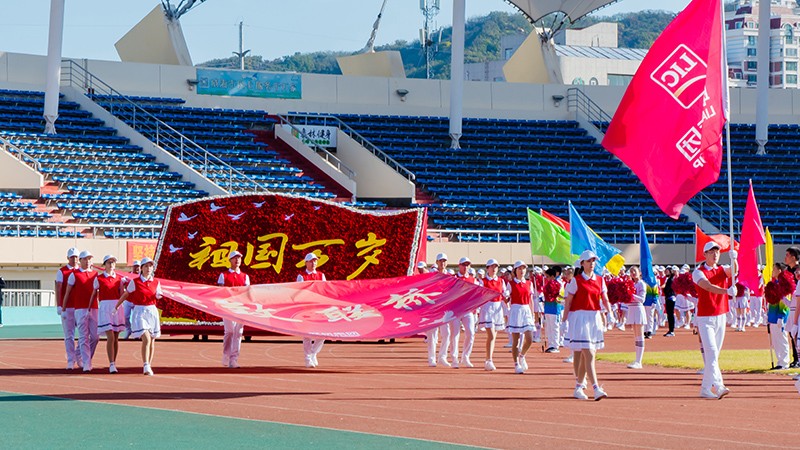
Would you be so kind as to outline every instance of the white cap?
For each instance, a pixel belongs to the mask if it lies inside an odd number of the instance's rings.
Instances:
[[[485,273],[486,273],[484,269],[480,269],[476,272],[480,275],[485,275]]]
[[[685,264],[680,268],[683,270],[689,270],[690,268],[691,267],[687,264]]]
[[[476,274],[476,272],[474,268],[470,267],[468,271],[469,274],[474,275]]]
[[[492,258],[487,261],[486,266],[487,267],[494,265],[499,265],[499,262],[495,259]]]
[[[544,273],[543,272],[542,268],[537,266],[537,267],[534,268],[534,272],[538,274]]]
[[[237,251],[234,251],[230,253],[228,257],[229,260],[234,259],[232,258],[239,256],[237,257],[241,257],[243,256],[242,253],[241,253]]]
[[[437,253],[436,260],[437,262],[441,260],[448,260],[448,258],[446,254],[444,253],[439,253],[438,255]]]
[[[521,260],[518,260],[514,263],[513,268],[514,269],[521,267],[527,267],[527,265],[525,262]]]
[[[450,275],[454,275],[455,273],[453,269],[448,269],[447,272]]]
[[[579,258],[579,262],[587,261],[594,258],[594,259],[598,259],[597,255],[592,251],[590,250],[586,250],[581,253],[581,254]]]
[[[79,259],[81,259],[89,257],[93,257],[92,253],[88,250],[85,250],[81,252],[79,256]]]
[[[309,253],[305,256],[304,261],[307,262],[314,260],[318,260],[319,259],[317,255],[312,252],[313,253]]]
[[[510,266],[506,266],[505,270],[506,268],[506,272],[507,271],[509,272],[513,270],[512,266],[508,265]]]
[[[670,268],[674,271],[679,271],[679,269],[677,265],[672,265]]]
[[[425,262],[421,261],[415,266],[419,269],[425,269],[427,266]]]
[[[507,273],[509,271],[505,268],[501,268],[503,269],[500,269],[500,273],[503,274]]]
[[[71,248],[69,248],[67,252],[67,258],[68,258],[79,255],[79,251],[77,248],[73,247]]]
[[[704,253],[714,248],[721,249],[720,245],[712,240],[704,245],[703,251]]]
[[[139,260],[134,260],[132,264],[132,266],[140,266],[141,264]]]
[[[148,264],[154,264],[154,260],[148,257],[144,257],[140,262],[140,266],[144,266]]]
[[[471,264],[471,260],[467,257],[461,257],[458,263],[459,265],[464,264]]]
[[[105,264],[108,260],[113,259],[116,263],[117,259],[115,256],[111,255],[105,255],[103,258],[103,264]]]

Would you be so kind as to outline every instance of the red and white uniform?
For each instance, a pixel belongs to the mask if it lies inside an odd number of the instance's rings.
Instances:
[[[765,322],[763,315],[763,295],[764,285],[762,280],[757,289],[755,289],[751,292],[749,300],[749,319],[748,321],[752,326],[756,327]]]
[[[532,305],[533,301],[539,301],[535,298],[536,290],[534,283],[528,280],[519,280],[515,278],[509,284],[510,307],[507,328],[512,333],[523,333],[529,331],[534,331],[536,328],[533,316]]]
[[[700,287],[699,283],[705,279],[712,285],[722,288],[728,288],[730,281],[730,270],[726,267],[721,266],[709,267],[705,262],[692,273],[693,281],[698,284],[697,289],[698,296],[695,323],[699,333],[703,350],[704,366],[702,389],[710,391],[713,385],[719,390],[724,386],[721,372],[719,367],[718,358],[724,341],[726,324],[726,315],[729,310],[728,295],[712,293]]]
[[[131,315],[131,323],[132,333],[131,337],[135,338],[139,338],[147,331],[153,339],[160,337],[160,319],[156,305],[157,299],[162,298],[161,285],[151,277],[146,280],[141,274],[128,283],[126,290],[129,294],[128,299],[134,306]]]
[[[222,364],[225,366],[236,366],[238,363],[238,359],[240,352],[244,324],[233,320],[223,318],[224,330]],[[248,275],[237,270],[230,269],[226,272],[221,273],[218,279],[218,284],[221,286],[233,287],[250,286],[250,280]]]
[[[634,293],[631,302],[628,303],[628,307],[626,323],[630,325],[647,325],[648,321],[647,322],[646,310],[644,306],[646,295],[646,283],[641,279],[634,283]]]
[[[604,345],[604,329],[601,314],[601,308],[603,296],[607,291],[605,280],[593,273],[588,275],[584,272],[574,277],[565,288],[565,294],[573,296],[571,302],[567,318],[568,326],[567,338],[571,349],[577,351],[584,349],[602,349]]]
[[[503,309],[504,300],[510,296],[510,287],[503,279],[498,276],[492,279],[487,276],[482,280],[481,285],[486,288],[494,291],[498,293],[496,297],[482,306],[480,310],[479,326],[483,329],[491,328],[497,330],[501,330],[505,328],[505,315]]]
[[[303,347],[307,365],[312,360],[316,366],[316,359],[322,348],[325,342],[325,339],[315,339],[304,337],[303,340]],[[312,272],[305,270],[298,274],[296,282],[311,281],[327,281],[324,273],[316,270]]]
[[[104,333],[109,331],[120,332],[125,330],[125,326],[124,309],[115,310],[115,306],[121,295],[122,287],[127,280],[117,275],[116,273],[110,274],[103,272],[95,278],[93,286],[99,300],[99,308],[98,331]]]
[[[67,283],[70,287],[68,302],[74,309],[75,320],[78,331],[78,344],[83,364],[84,371],[89,371],[92,367],[91,361],[99,341],[98,328],[98,309],[97,302],[92,300],[92,295],[94,291],[94,282],[98,274],[91,268],[84,270],[80,268],[70,274]]]
[[[64,338],[66,357],[70,368],[81,360],[80,354],[76,351],[75,340],[76,321],[75,320],[74,308],[67,304],[63,304],[60,308],[61,321]],[[59,295],[63,303],[67,287],[67,281],[72,273],[78,268],[76,267],[64,266],[57,271],[55,281],[59,287]]]
[[[464,315],[447,323],[449,330],[449,345],[445,346],[442,342],[443,348],[439,355],[447,355],[447,347],[449,347],[453,367],[457,367],[460,361],[461,364],[468,365],[469,359],[471,355],[474,342],[475,327],[478,317],[471,311]],[[470,284],[479,285],[479,282],[472,276],[458,272],[455,276],[460,280]],[[459,360],[459,344],[461,329],[463,324],[465,335],[465,339],[461,355],[461,359]]]

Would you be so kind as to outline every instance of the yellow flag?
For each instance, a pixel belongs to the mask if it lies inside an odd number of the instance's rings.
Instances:
[[[621,269],[625,264],[625,260],[621,254],[617,254],[608,261],[605,266],[614,276],[618,275]]]
[[[774,255],[773,241],[768,227],[766,227],[765,232],[765,238],[766,242],[765,249],[765,265],[763,271],[763,276],[765,285],[771,281],[772,277],[773,268],[774,260],[773,261]]]

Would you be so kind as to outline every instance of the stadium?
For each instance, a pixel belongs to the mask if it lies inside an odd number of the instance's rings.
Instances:
[[[178,19],[203,2],[162,3],[115,44],[121,61],[61,57],[61,42],[64,1],[53,0],[48,55],[0,52],[0,274],[5,283],[0,321],[0,398],[3,422],[23,424],[8,435],[10,445],[25,447],[76,447],[80,438],[90,447],[143,442],[156,447],[212,445],[290,447],[443,447],[462,445],[496,448],[545,447],[793,447],[793,433],[774,430],[775,406],[798,397],[787,369],[772,373],[774,340],[758,325],[744,333],[729,333],[720,359],[731,396],[711,403],[697,398],[703,363],[697,336],[681,328],[674,339],[661,339],[664,330],[646,343],[652,354],[692,353],[678,362],[644,359],[644,370],[632,372],[624,364],[634,347],[630,333],[609,327],[597,367],[610,398],[603,402],[573,402],[574,374],[560,356],[545,353],[544,335],[533,342],[526,376],[516,376],[503,332],[496,345],[497,373],[480,368],[485,339],[482,331],[475,332],[474,364],[456,370],[427,366],[422,333],[331,343],[322,354],[324,364],[312,370],[302,366],[299,338],[247,325],[239,370],[219,366],[221,325],[190,314],[164,326],[154,378],[141,378],[138,343],[121,342],[120,375],[105,374],[103,342],[91,374],[65,372],[56,277],[72,247],[90,252],[98,266],[102,255],[113,255],[121,272],[130,272],[135,260],[156,259],[156,278],[172,271],[168,258],[195,243],[175,240],[170,233],[199,204],[233,212],[239,199],[311,202],[320,222],[356,224],[335,217],[355,214],[386,218],[413,213],[421,225],[405,229],[418,238],[398,259],[346,271],[336,267],[335,253],[314,252],[324,271],[337,281],[411,275],[419,262],[434,267],[440,254],[451,255],[450,268],[462,257],[483,271],[491,258],[502,268],[580,265],[585,261],[568,252],[568,262],[536,250],[541,236],[532,233],[530,213],[571,219],[573,210],[630,266],[640,265],[643,235],[655,267],[701,263],[699,233],[741,239],[747,220],[745,213],[750,187],[757,195],[761,222],[768,227],[774,249],[757,255],[759,265],[777,263],[797,241],[793,174],[800,170],[799,90],[784,86],[766,92],[739,82],[743,74],[729,68],[729,169],[684,205],[677,220],[664,213],[635,172],[601,145],[625,96],[627,86],[567,84],[553,66],[558,54],[551,39],[562,29],[536,30],[504,66],[506,81],[471,81],[464,76],[462,8],[454,13],[452,80],[407,78],[398,52],[380,52],[368,51],[338,60],[342,75],[273,72],[193,66]],[[296,270],[260,279],[251,272],[276,262],[260,259],[254,233],[252,244],[243,241],[211,260],[208,277],[173,280],[212,285],[238,248],[254,284],[295,282]],[[531,24],[553,13],[570,23],[613,2],[542,1],[509,1]],[[267,225],[229,213],[231,223],[194,230],[221,239],[228,229]],[[74,429],[45,430],[51,419],[98,427],[96,436],[87,437]],[[779,19],[772,36],[797,46],[796,23],[785,29]],[[303,255],[315,248],[297,244],[285,263],[303,268]],[[743,2],[736,14],[754,15],[759,2]],[[760,129],[769,130],[766,155],[759,150]],[[730,35],[740,29],[733,18],[722,21]],[[170,288],[191,297],[191,288],[175,284]],[[144,431],[117,428],[122,420]],[[766,95],[769,102],[766,120],[760,105]],[[781,64],[798,58],[781,53]]]

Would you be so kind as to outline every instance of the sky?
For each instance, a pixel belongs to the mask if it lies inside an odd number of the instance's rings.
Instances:
[[[181,24],[194,64],[230,56],[238,49],[238,23],[244,21],[244,48],[269,60],[299,52],[325,51],[357,51],[365,46],[383,0],[207,0],[181,18]],[[66,0],[63,46],[63,57],[119,61],[113,44],[161,2],[153,0]],[[47,52],[50,0],[5,0],[0,17],[0,51],[43,55]],[[418,39],[423,20],[418,0],[388,0],[376,41],[376,46],[400,40],[410,41]],[[688,4],[689,0],[623,0],[600,11],[598,16],[647,9],[678,11]],[[467,17],[483,16],[492,11],[516,12],[503,0],[466,0]],[[441,0],[441,10],[435,20],[440,27],[452,24],[452,0]]]

